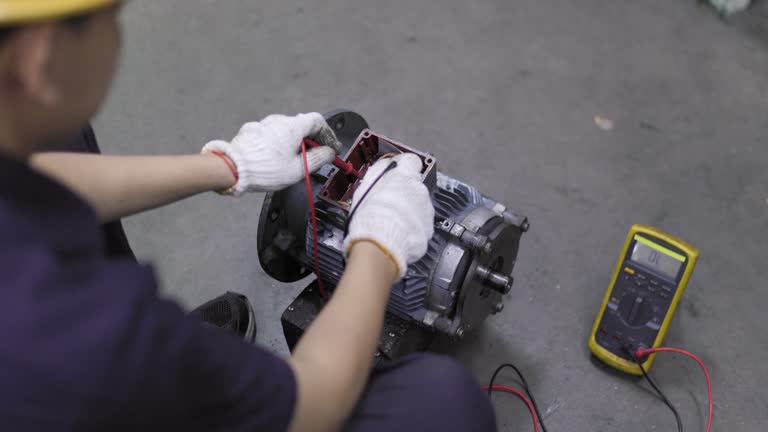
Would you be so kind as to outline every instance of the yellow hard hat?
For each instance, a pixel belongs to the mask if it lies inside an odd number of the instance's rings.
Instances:
[[[35,21],[60,18],[79,14],[94,9],[116,3],[120,0],[0,0],[0,26],[11,25]]]

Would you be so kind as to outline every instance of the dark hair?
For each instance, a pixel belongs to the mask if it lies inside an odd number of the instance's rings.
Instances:
[[[87,24],[91,16],[91,12],[63,19],[62,24],[75,31],[81,31]],[[22,26],[7,26],[5,27],[0,27],[0,46],[15,32],[22,28]]]

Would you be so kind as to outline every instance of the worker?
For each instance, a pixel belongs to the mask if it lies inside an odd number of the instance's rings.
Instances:
[[[361,194],[386,167],[374,165],[353,199],[359,208],[345,241],[348,266],[331,298],[287,360],[243,340],[244,328],[236,328],[239,338],[183,312],[175,303],[158,298],[157,283],[151,268],[105,250],[100,224],[203,192],[214,191],[235,197],[251,192],[279,190],[300,180],[304,172],[298,144],[307,135],[323,145],[309,152],[308,165],[312,171],[333,160],[338,143],[321,115],[275,116],[244,125],[233,140],[208,142],[200,155],[132,158],[53,152],[77,137],[93,138],[83,126],[96,113],[111,85],[120,43],[119,0],[0,0],[0,329],[0,429],[10,431],[163,430],[284,431],[479,431],[496,430],[493,408],[470,374],[454,360],[431,354],[416,354],[371,370],[391,285],[426,251],[434,216],[427,190],[419,180],[420,161],[413,155],[396,156],[397,168],[386,173],[362,202]]]

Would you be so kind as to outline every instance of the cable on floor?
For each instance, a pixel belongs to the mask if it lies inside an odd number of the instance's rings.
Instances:
[[[672,412],[675,418],[677,424],[677,428],[678,432],[683,432],[683,424],[680,415],[676,408],[651,378],[647,372],[641,361],[633,351],[628,350],[631,356],[640,369],[644,378],[647,381],[664,403]]]
[[[657,348],[642,348],[635,351],[634,356],[640,360],[652,354],[663,352],[669,352],[684,355],[696,361],[702,370],[706,379],[708,398],[708,416],[707,425],[705,431],[707,432],[711,432],[711,428],[713,416],[713,394],[710,374],[703,361],[699,357],[692,353],[678,348],[661,347]]]
[[[508,363],[504,363],[497,368],[493,374],[487,387],[489,397],[491,397],[491,392],[494,386],[494,383],[497,376],[504,368],[512,368],[518,376],[525,392],[531,402],[540,425],[543,432],[547,432],[541,413],[538,406],[525,378],[520,370],[515,365]]]
[[[524,394],[518,390],[514,388],[508,386],[500,385],[495,385],[491,386],[485,386],[481,387],[489,391],[501,391],[513,394],[520,398],[525,403],[529,410],[533,421],[534,427],[534,432],[539,432],[539,424],[537,416],[533,405],[530,399]]]

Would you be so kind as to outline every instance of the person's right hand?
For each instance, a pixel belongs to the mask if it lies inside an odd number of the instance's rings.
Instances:
[[[271,115],[259,122],[246,123],[231,142],[216,140],[205,145],[203,152],[219,152],[227,156],[234,163],[240,181],[224,193],[239,196],[247,192],[260,192],[277,191],[294,184],[304,178],[304,162],[300,151],[303,138],[308,137],[318,142],[322,146],[307,150],[307,161],[310,172],[314,172],[324,165],[333,161],[341,144],[320,113],[308,113],[291,117],[282,115]]]
[[[408,265],[417,261],[427,252],[428,244],[434,232],[434,208],[428,190],[421,180],[422,161],[414,154],[402,154],[392,158],[380,160],[369,169],[353,197],[352,209],[356,209],[349,226],[349,232],[343,244],[348,256],[355,243],[366,241],[373,243],[396,264],[398,271],[398,279],[404,276]],[[385,173],[362,201],[362,197],[381,174]],[[398,166],[384,173],[393,160]]]

